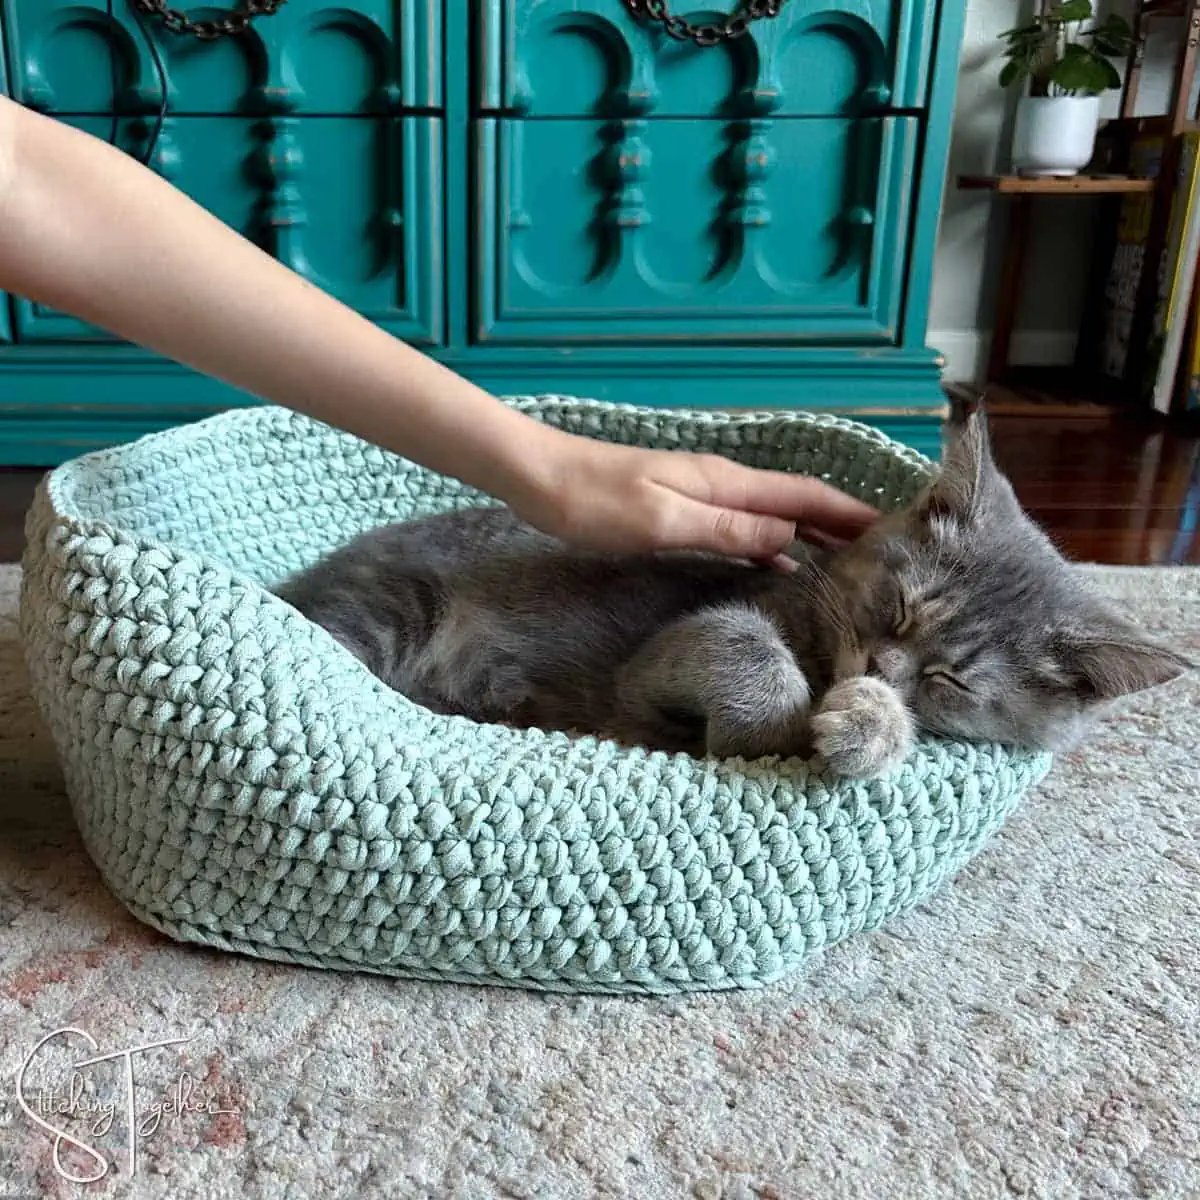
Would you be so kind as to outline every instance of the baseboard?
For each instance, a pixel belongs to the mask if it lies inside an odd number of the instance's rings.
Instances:
[[[983,383],[991,337],[990,331],[958,329],[931,332],[927,339],[929,346],[943,355],[946,361],[944,377],[949,382]],[[1018,330],[1013,336],[1009,364],[1017,366],[1069,366],[1074,360],[1077,336],[1073,331]]]

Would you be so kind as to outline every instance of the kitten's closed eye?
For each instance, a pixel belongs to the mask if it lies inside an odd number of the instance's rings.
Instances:
[[[935,664],[924,669],[923,676],[927,681],[947,685],[964,694],[971,694],[972,690],[960,677],[954,674],[950,667],[942,664]]]
[[[897,611],[893,629],[894,637],[903,638],[911,629],[913,622],[913,614],[910,606],[903,592],[899,592],[897,598]]]

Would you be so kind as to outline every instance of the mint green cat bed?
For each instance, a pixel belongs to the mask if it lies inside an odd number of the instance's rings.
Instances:
[[[1047,756],[926,740],[894,775],[865,784],[843,783],[800,761],[719,762],[624,750],[606,741],[488,726],[435,715],[389,690],[327,635],[266,589],[367,527],[480,500],[458,485],[288,411],[265,407],[236,411],[68,463],[47,477],[30,512],[21,615],[34,691],[55,740],[76,820],[107,885],[137,918],[179,940],[312,966],[368,970],[398,976],[571,990],[664,992],[753,986],[777,979],[823,948],[876,927],[926,897],[973,856],[1050,764]],[[571,399],[516,400],[544,421],[615,440],[717,452],[754,464],[814,473],[884,508],[904,502],[927,476],[931,463],[866,427],[808,415],[719,416],[640,410]]]

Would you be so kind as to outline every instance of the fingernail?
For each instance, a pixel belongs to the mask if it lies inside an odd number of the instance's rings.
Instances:
[[[806,527],[799,531],[799,539],[826,550],[835,551],[843,549],[851,543],[846,540],[816,528]]]

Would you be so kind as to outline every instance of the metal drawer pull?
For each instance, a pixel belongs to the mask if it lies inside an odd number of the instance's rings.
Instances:
[[[667,0],[623,0],[633,18],[659,22],[668,35],[678,41],[692,41],[699,46],[713,46],[744,36],[753,20],[777,17],[785,0],[741,0],[737,8],[721,22],[694,23],[670,11]]]
[[[195,21],[185,12],[169,7],[167,0],[128,0],[154,63],[161,93],[155,123],[140,160],[143,165],[149,166],[159,143],[168,109],[168,81],[160,50],[144,24],[144,17],[158,18],[169,32],[181,35],[190,35],[202,42],[212,42],[224,37],[244,34],[256,17],[274,15],[287,0],[241,0],[241,9],[229,11],[217,18]],[[111,68],[114,103],[118,86],[116,62],[114,57]],[[116,144],[117,119],[114,115],[109,141]],[[113,17],[113,0],[107,0],[108,16]]]
[[[146,15],[158,18],[171,33],[191,35],[202,41],[213,41],[225,36],[235,36],[245,33],[256,17],[273,15],[287,0],[241,0],[241,7],[237,10],[232,10],[217,18],[202,20],[193,20],[186,12],[170,7],[166,0],[131,0],[134,7]]]

